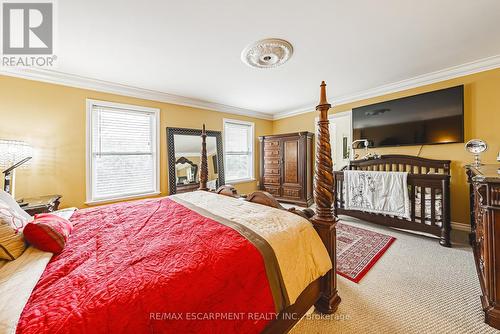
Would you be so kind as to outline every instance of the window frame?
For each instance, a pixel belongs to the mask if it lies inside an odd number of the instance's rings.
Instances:
[[[224,157],[225,175],[226,175],[225,179],[226,183],[234,184],[255,181],[255,153],[254,149],[255,145],[254,143],[255,139],[255,123],[251,122],[234,119],[224,118],[223,121],[224,148]],[[226,142],[227,138],[226,126],[227,123],[249,126],[250,128],[249,134],[250,136],[249,141],[250,145],[249,149],[250,161],[250,174],[248,178],[234,179],[227,179],[228,171],[227,155],[231,155],[226,151]]]
[[[95,204],[151,196],[160,194],[160,109],[135,105],[90,99],[86,99],[86,200],[85,204]],[[94,177],[95,172],[93,164],[93,135],[92,131],[93,121],[93,113],[94,107],[105,107],[117,109],[122,109],[133,112],[139,112],[152,114],[154,122],[152,137],[152,152],[154,173],[153,178],[154,190],[142,193],[126,194],[115,196],[100,197],[94,198],[93,195]]]

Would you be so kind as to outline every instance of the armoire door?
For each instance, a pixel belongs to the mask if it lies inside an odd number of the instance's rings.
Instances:
[[[301,199],[302,195],[302,169],[300,166],[301,161],[300,156],[301,152],[300,137],[286,137],[282,139],[282,165],[281,163],[282,171],[282,188],[281,193],[282,197],[297,200]]]

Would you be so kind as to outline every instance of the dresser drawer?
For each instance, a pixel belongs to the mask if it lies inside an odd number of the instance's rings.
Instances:
[[[264,175],[264,184],[274,184],[279,185],[280,183],[280,176],[278,175]]]
[[[283,187],[283,197],[291,198],[296,199],[300,199],[300,189],[298,188]]]
[[[279,165],[274,166],[268,165],[267,167],[266,165],[265,171],[264,171],[266,175],[274,175],[279,176],[280,174],[280,172]]]
[[[266,157],[264,164],[265,168],[279,168],[280,160],[280,158],[278,157]]]
[[[264,185],[264,190],[272,195],[276,197],[280,197],[280,193],[279,189],[280,187],[278,186]]]
[[[280,151],[278,150],[265,150],[264,153],[265,158],[274,157],[275,157],[279,158],[280,156]]]
[[[500,270],[500,249],[499,245],[500,241],[500,176],[498,173],[499,165],[483,165],[479,168],[471,166],[467,166],[467,174],[469,179],[471,194],[471,208],[473,214],[471,224],[472,236],[476,238],[471,240],[474,252],[474,256],[475,260],[482,293],[481,299],[482,307],[485,313],[485,322],[495,328],[500,329],[500,323],[498,316],[500,313]]]
[[[279,141],[275,140],[266,140],[264,143],[264,148],[265,150],[270,149],[279,149],[280,145]]]

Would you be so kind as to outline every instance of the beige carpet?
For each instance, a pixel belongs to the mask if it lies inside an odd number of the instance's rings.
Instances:
[[[479,296],[481,292],[471,249],[465,245],[455,245],[451,249],[440,246],[436,239],[412,234],[347,218],[342,222],[394,236],[398,238],[384,255],[358,284],[338,276],[338,288],[342,301],[336,314],[329,317],[314,313],[303,319],[290,333],[296,334],[303,333],[424,333],[497,333],[499,332],[485,324]]]

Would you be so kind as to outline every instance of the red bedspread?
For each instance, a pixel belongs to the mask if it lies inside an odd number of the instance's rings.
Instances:
[[[231,228],[203,216],[168,198],[124,203],[76,211],[71,220],[76,226],[63,253],[52,258],[30,298],[23,312],[17,329],[18,333],[252,333],[260,332],[269,320],[267,316],[276,312],[262,256],[252,243]]]

